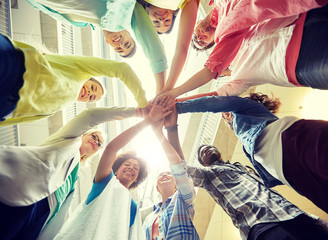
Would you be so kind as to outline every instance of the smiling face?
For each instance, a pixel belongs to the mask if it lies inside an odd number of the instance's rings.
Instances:
[[[83,156],[89,156],[97,152],[99,148],[101,148],[103,144],[104,140],[102,136],[101,132],[97,131],[90,133],[82,136],[82,143],[80,149],[80,155]]]
[[[104,31],[104,34],[106,43],[113,47],[114,51],[118,53],[120,56],[125,57],[129,55],[131,53],[135,46],[135,43],[131,36],[127,30],[122,30],[124,31],[116,32],[112,32]]]
[[[83,85],[78,96],[78,99],[76,100],[83,102],[91,102],[99,100],[102,96],[103,95],[103,91],[102,87],[99,83],[99,82],[92,80],[94,79],[88,79]]]
[[[117,178],[120,182],[123,185],[127,188],[129,188],[133,182],[134,183],[137,179],[139,174],[140,168],[139,162],[136,159],[130,158],[126,160],[125,160],[115,173],[115,174]]]
[[[210,166],[214,161],[221,160],[221,155],[217,148],[213,146],[209,145],[205,145],[201,147],[198,152],[199,155],[198,156],[200,159],[203,166]]]
[[[157,189],[159,193],[163,193],[164,191],[168,191],[172,192],[168,195],[172,195],[175,192],[177,187],[175,179],[172,174],[171,172],[164,172],[160,173],[157,179]]]
[[[201,50],[202,49],[206,48],[208,45],[214,41],[215,29],[209,25],[203,20],[202,20],[198,22],[196,28],[195,28],[192,40],[196,47]]]
[[[171,28],[173,16],[173,12],[172,10],[160,8],[152,5],[151,5],[147,7],[146,10],[157,32],[161,33],[165,33],[166,32]]]

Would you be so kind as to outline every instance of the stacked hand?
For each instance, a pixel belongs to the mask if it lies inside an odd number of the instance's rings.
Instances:
[[[171,109],[173,104],[175,102],[166,97],[163,98],[159,99],[158,98],[153,101],[153,103],[149,104],[151,107],[151,108],[147,117],[145,118],[148,119],[154,127],[154,125],[158,126],[159,122],[165,120],[163,119],[173,111],[169,110]]]

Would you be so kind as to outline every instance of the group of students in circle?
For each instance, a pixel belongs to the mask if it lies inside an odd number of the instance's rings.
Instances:
[[[146,98],[141,82],[128,64],[100,58],[42,53],[29,44],[11,39],[4,35],[0,35],[0,71],[1,75],[0,110],[0,127],[47,118],[67,104],[77,101],[90,102],[99,100],[105,93],[103,85],[93,77],[102,76],[119,78],[132,92],[138,104],[137,108],[125,107],[91,108],[78,115],[39,146],[0,146],[0,211],[4,222],[0,225],[2,239],[49,239],[50,231],[54,239],[200,239],[193,223],[195,191],[194,186],[204,188],[232,219],[233,223],[240,231],[241,239],[328,239],[327,222],[307,214],[270,188],[283,183],[307,198],[328,214],[328,160],[328,121],[300,119],[292,116],[280,118],[274,115],[280,106],[280,100],[260,93],[251,93],[247,98],[238,96],[250,87],[266,83],[282,86],[328,89],[328,0],[269,1],[265,0],[219,0],[205,18],[196,23],[199,0],[171,1],[154,0],[140,1],[131,0],[79,1],[26,0],[34,7],[62,22],[81,27],[97,25],[102,28],[106,42],[122,57],[132,57],[136,49],[136,44],[127,29],[131,29],[149,61],[156,83],[156,98],[149,102]],[[256,171],[249,167],[223,160],[218,149],[214,146],[202,145],[198,150],[198,159],[203,168],[186,165],[178,136],[177,115],[192,112],[219,112],[243,145],[243,149]],[[128,190],[138,186],[147,176],[147,164],[132,152],[117,153],[125,146],[148,124],[152,126],[169,160],[171,172],[160,173],[157,180],[157,189],[163,201],[154,206],[154,210],[142,224],[138,207]],[[66,220],[66,215],[79,175],[79,166],[103,146],[104,138],[101,132],[92,128],[106,121],[119,120],[133,116],[144,117],[142,121],[126,130],[109,142],[101,156],[90,193]],[[201,51],[213,48],[203,68],[180,86],[174,87],[185,63],[190,43],[196,49]],[[165,52],[157,34],[170,33],[178,13],[181,12],[176,48],[168,76]],[[175,98],[223,75],[229,75],[229,81],[214,92],[179,99]],[[163,125],[167,131],[167,137],[162,132]],[[48,228],[56,220],[56,227]]]

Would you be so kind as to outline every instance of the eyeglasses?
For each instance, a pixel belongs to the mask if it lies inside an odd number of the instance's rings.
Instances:
[[[202,40],[198,40],[198,38],[195,32],[193,34],[193,41],[197,48],[201,50],[201,49],[205,48],[207,44],[203,41]]]
[[[93,133],[92,135],[91,133],[92,138],[96,144],[97,144],[98,148],[102,148],[103,147],[103,143],[101,142],[97,134]]]

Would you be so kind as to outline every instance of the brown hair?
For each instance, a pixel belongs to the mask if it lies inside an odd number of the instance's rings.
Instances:
[[[191,40],[191,45],[193,48],[194,49],[199,52],[202,52],[209,49],[215,45],[215,44],[214,40],[206,46],[203,48],[198,48],[198,47],[194,42],[194,38],[193,36]],[[194,34],[192,35],[194,36]]]
[[[250,99],[259,103],[260,103],[266,107],[270,112],[274,113],[278,112],[279,108],[281,104],[280,100],[272,95],[271,99],[268,95],[260,93],[250,93],[250,96],[244,98]]]
[[[135,188],[145,180],[148,175],[147,166],[146,162],[142,159],[136,156],[136,153],[131,151],[127,151],[129,152],[125,152],[118,155],[112,167],[113,172],[116,173],[116,172],[126,160],[131,159],[138,161],[139,165],[139,173],[135,183],[134,181],[130,186],[129,189],[131,189]]]

